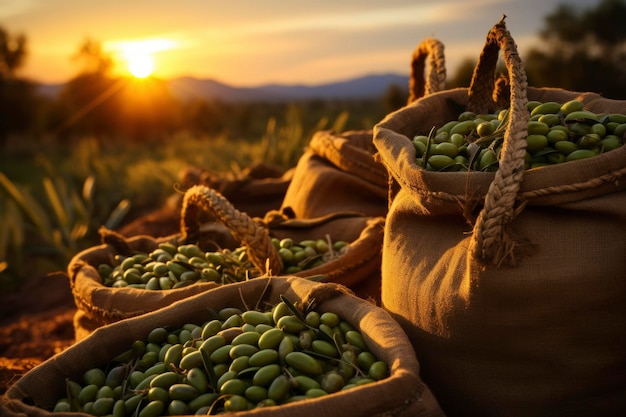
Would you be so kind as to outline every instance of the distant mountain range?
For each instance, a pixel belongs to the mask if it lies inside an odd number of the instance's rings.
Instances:
[[[201,79],[190,77],[175,78],[168,81],[172,93],[177,97],[183,100],[198,98],[203,99],[215,99],[228,102],[263,101],[287,101],[313,99],[350,99],[382,97],[387,91],[389,87],[394,85],[404,89],[408,89],[408,75],[390,74],[378,74],[365,76],[343,81],[314,85],[308,85],[298,84],[294,85],[272,84],[263,85],[256,87],[238,87],[222,83],[213,79]],[[63,87],[63,84],[43,84],[39,86],[39,93],[53,98]]]

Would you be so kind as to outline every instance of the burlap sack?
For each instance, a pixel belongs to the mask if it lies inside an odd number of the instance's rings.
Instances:
[[[182,213],[182,232],[184,241],[196,241],[198,218],[202,211],[213,212],[212,217],[219,218],[227,227],[241,244],[247,247],[249,257],[258,269],[269,275],[280,275],[285,271],[284,266],[277,251],[271,242],[272,237],[281,238],[290,237],[296,242],[307,239],[323,239],[327,236],[333,241],[343,240],[350,243],[345,251],[329,259],[322,265],[293,274],[305,278],[315,277],[324,282],[335,282],[347,286],[359,296],[376,302],[380,301],[380,263],[384,224],[384,217],[367,217],[351,213],[336,212],[328,215],[309,219],[297,219],[291,218],[278,211],[269,211],[263,219],[257,218],[253,219],[235,209],[220,194],[209,188],[196,185],[186,192]]]
[[[297,239],[307,233],[318,233],[321,239],[328,233],[335,240],[345,240],[351,243],[346,251],[320,266],[298,272],[296,276],[343,284],[353,289],[358,295],[376,302],[380,300],[380,255],[382,246],[383,218],[348,218],[342,222],[340,217],[304,222],[294,221],[292,225],[288,219],[273,219],[270,225],[257,221],[232,206],[221,194],[204,186],[193,186],[186,192],[181,211],[180,234],[160,238],[155,238],[144,235],[127,238],[111,232],[103,233],[103,244],[78,253],[67,266],[70,283],[77,310],[74,320],[76,339],[80,340],[100,326],[153,311],[190,296],[215,288],[218,284],[211,282],[202,282],[176,289],[158,291],[130,288],[113,288],[104,285],[97,270],[98,265],[104,263],[112,264],[116,254],[127,256],[139,252],[148,253],[157,248],[160,242],[171,242],[177,245],[185,243],[199,243],[201,248],[208,250],[205,246],[213,224],[204,224],[199,220],[208,217],[225,228],[237,244],[232,246],[246,246],[250,260],[259,272],[272,276],[281,275],[284,269],[279,254],[271,242],[272,228],[276,228],[278,237],[292,237]],[[289,236],[289,229],[295,232]]]
[[[174,302],[217,287],[213,282],[201,282],[185,287],[163,291],[153,291],[131,288],[113,288],[104,285],[97,269],[98,265],[105,263],[113,264],[114,256],[120,253],[119,246],[112,243],[105,243],[80,252],[73,257],[68,266],[68,275],[75,304],[77,309],[75,314],[73,323],[76,341],[82,340],[99,327],[124,319],[144,314],[169,305]],[[142,235],[128,238],[124,243],[128,246],[128,251],[121,254],[128,255],[139,252],[148,253],[157,248],[159,243],[171,240],[165,239],[156,239],[150,236]]]
[[[626,102],[604,99],[596,94],[527,87],[525,75],[514,44],[502,21],[490,31],[470,88],[438,92],[391,114],[374,128],[374,142],[384,164],[400,189],[391,202],[385,228],[382,267],[382,305],[405,329],[420,359],[423,377],[449,416],[620,416],[626,408],[626,185],[626,146],[592,158],[529,170],[523,168],[528,112],[524,110],[528,100],[565,102],[577,97],[593,112],[626,113]],[[454,119],[467,107],[482,113],[494,106],[489,88],[481,86],[493,86],[493,72],[500,47],[509,71],[511,117],[505,136],[503,154],[498,172],[428,172],[417,167],[411,137]]]
[[[372,130],[350,131],[339,134],[332,131],[322,131],[315,133],[309,144],[308,148],[300,158],[295,169],[293,179],[285,194],[281,210],[293,213],[295,218],[312,218],[338,212],[356,211],[365,216],[384,216],[387,208],[387,176],[384,167],[373,159]]]
[[[369,217],[357,215],[350,213],[335,213],[325,216],[308,219],[300,219],[288,218],[278,211],[273,211],[266,214],[262,222],[268,229],[270,236],[280,239],[285,238],[291,238],[296,242],[312,238],[321,239],[328,237],[333,241],[343,240],[351,243],[341,257],[295,275],[304,277],[311,276],[323,276],[322,282],[337,282],[349,288],[358,296],[368,300],[375,304],[380,306],[381,280],[381,260],[384,226],[385,221],[384,217]]]
[[[365,417],[380,416],[443,416],[435,398],[419,376],[419,363],[406,336],[396,322],[382,309],[348,293],[340,285],[316,283],[292,277],[258,278],[257,279],[225,286],[194,296],[152,313],[118,322],[98,329],[90,336],[31,370],[10,387],[1,401],[0,414],[8,416],[52,416],[49,410],[59,398],[65,396],[65,378],[78,380],[87,369],[106,364],[115,356],[126,350],[136,339],[145,339],[152,329],[159,326],[180,327],[187,323],[203,324],[208,318],[207,306],[216,311],[224,307],[252,308],[257,305],[263,310],[280,301],[279,296],[284,295],[292,301],[317,300],[316,311],[334,311],[360,330],[370,350],[380,359],[389,364],[390,376],[377,382],[326,396],[278,406],[257,409],[235,414],[243,416],[301,416],[361,416]],[[54,413],[58,417],[86,416],[82,413]]]
[[[386,168],[374,159],[375,148],[372,143],[372,129],[341,132],[321,131],[314,134],[306,150],[299,160],[281,206],[281,211],[292,213],[294,217],[299,219],[318,217],[337,212],[357,212],[364,216],[385,216],[387,209],[387,190],[388,180]],[[409,102],[445,88],[445,63],[442,43],[434,38],[427,38],[419,43],[412,56],[411,65],[411,74],[409,80]]]

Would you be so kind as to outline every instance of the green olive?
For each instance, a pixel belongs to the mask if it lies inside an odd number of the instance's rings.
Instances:
[[[375,361],[370,367],[368,371],[369,377],[375,380],[380,380],[388,376],[389,371],[388,366],[384,361]]]
[[[527,151],[534,152],[544,148],[548,145],[548,139],[545,135],[539,134],[532,134],[527,136]]]
[[[554,144],[555,142],[564,141],[568,140],[569,138],[568,134],[564,131],[559,129],[555,129],[553,130],[551,129],[546,136],[550,144]]]
[[[530,121],[532,122],[528,122],[528,127],[527,129],[529,137],[531,135],[547,135],[550,130],[550,126],[548,124],[537,121],[536,122]]]
[[[545,124],[550,127],[558,125],[561,121],[560,117],[558,115],[554,114],[544,114],[538,118],[538,122]]]
[[[496,127],[491,123],[486,121],[485,121],[479,124],[476,128],[477,133],[480,137],[484,137],[490,135],[494,132]]]
[[[584,106],[584,104],[579,100],[574,99],[567,102],[561,105],[560,110],[564,115],[568,115],[573,112],[578,111],[582,111]]]
[[[436,155],[431,155],[428,159],[428,163],[433,169],[437,171],[447,167],[455,164],[454,160],[450,156],[446,155],[440,155],[434,154]]]
[[[461,122],[457,124],[450,130],[450,134],[452,135],[456,133],[466,136],[474,130],[476,129],[476,126],[473,120],[467,120]]]
[[[554,114],[558,113],[561,109],[561,104],[554,102],[544,102],[534,107],[530,113],[530,116],[540,115],[547,114]]]
[[[566,161],[572,161],[589,158],[594,156],[597,154],[593,151],[588,149],[580,149],[575,151],[574,151],[569,154],[566,159]]]
[[[450,157],[450,158],[454,158],[458,153],[458,147],[452,143],[448,142],[444,142],[437,145],[436,144],[434,151],[434,155],[446,155]],[[429,161],[430,163],[430,158]]]
[[[494,166],[497,162],[497,156],[495,152],[491,149],[484,149],[479,158],[479,170],[485,170],[489,168]]]

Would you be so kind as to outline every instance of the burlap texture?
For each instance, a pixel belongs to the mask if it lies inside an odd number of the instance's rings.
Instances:
[[[401,324],[415,348],[422,365],[422,375],[449,416],[614,416],[626,410],[626,281],[626,146],[588,159],[524,171],[513,207],[503,209],[507,223],[506,234],[519,245],[509,254],[510,265],[496,265],[480,257],[475,249],[476,224],[497,174],[482,172],[428,172],[417,167],[411,137],[456,118],[468,104],[469,89],[455,89],[432,94],[390,115],[374,128],[374,141],[380,157],[400,191],[393,197],[386,221],[382,263],[382,305]],[[527,100],[565,102],[576,97],[592,112],[626,113],[626,102],[604,99],[596,94],[560,90],[527,88]]]
[[[68,266],[68,273],[72,293],[77,309],[74,319],[74,325],[76,340],[81,340],[98,327],[124,319],[144,314],[169,305],[174,302],[218,286],[214,282],[200,283],[180,288],[164,291],[153,291],[131,288],[113,288],[104,285],[97,269],[98,265],[104,263],[113,264],[114,256],[119,253],[111,244],[102,244],[80,252],[73,257]],[[149,236],[136,236],[128,239],[127,243],[133,251],[147,253],[157,248],[159,243],[167,239],[155,239]]]
[[[419,375],[419,363],[406,336],[396,322],[382,309],[348,293],[337,284],[322,284],[291,277],[258,278],[257,279],[221,287],[177,302],[170,306],[145,315],[121,321],[98,329],[90,336],[31,370],[10,387],[0,403],[3,416],[52,416],[49,410],[57,399],[65,396],[65,378],[79,380],[84,372],[92,367],[104,365],[113,357],[127,349],[134,340],[146,338],[150,330],[158,326],[180,327],[186,323],[202,324],[207,318],[207,306],[216,311],[224,307],[255,308],[265,309],[278,302],[281,294],[293,301],[315,299],[319,301],[318,311],[333,311],[361,330],[370,350],[379,358],[389,364],[391,376],[378,382],[323,397],[272,407],[237,413],[242,416],[346,416],[444,416],[436,400]],[[54,413],[60,417],[81,416],[86,415],[81,413]]]
[[[290,210],[296,218],[313,218],[337,212],[359,211],[363,216],[385,216],[387,209],[387,174],[383,165],[373,159],[374,149],[372,142],[372,130],[339,132],[323,131],[315,133],[306,150],[299,160],[281,206],[281,210]]]
[[[314,238],[323,239],[328,235],[333,241],[342,240],[351,243],[346,251],[327,261],[320,266],[299,272],[296,276],[343,284],[353,290],[357,295],[376,303],[380,302],[380,269],[384,222],[384,217],[368,218],[348,213],[344,216],[338,213],[325,218],[302,220],[288,219],[279,214],[272,216],[268,212],[266,219],[252,218],[236,209],[220,194],[203,186],[193,186],[185,195],[180,234],[156,239],[145,235],[126,238],[114,232],[102,231],[105,242],[101,245],[84,250],[73,257],[68,266],[70,283],[77,310],[74,319],[75,339],[80,340],[100,326],[153,311],[185,298],[218,287],[216,283],[199,283],[176,289],[154,291],[131,288],[113,288],[104,285],[97,270],[98,265],[104,263],[115,264],[115,256],[120,254],[126,256],[139,252],[148,253],[157,248],[159,243],[168,241],[175,244],[198,243],[203,247],[202,226],[197,221],[205,211],[215,211],[210,217],[219,219],[238,240],[238,246],[246,246],[250,258],[256,260],[255,265],[261,273],[272,276],[281,275],[283,271],[280,257],[270,241],[271,237],[290,237],[296,241]]]
[[[350,243],[345,252],[317,267],[294,274],[301,277],[324,276],[321,282],[337,282],[349,288],[358,296],[380,305],[381,262],[384,226],[385,221],[384,217],[371,217],[357,216],[350,213],[335,213],[329,216],[307,219],[272,218],[273,212],[269,212],[265,219],[271,236],[278,238],[291,238],[296,242],[308,239],[324,239],[328,236],[333,242],[342,240]]]
[[[437,39],[431,37],[427,37],[419,43],[413,53],[411,63],[411,75],[409,81],[409,94],[408,103],[435,92],[445,90],[447,72],[445,64],[444,44]]]

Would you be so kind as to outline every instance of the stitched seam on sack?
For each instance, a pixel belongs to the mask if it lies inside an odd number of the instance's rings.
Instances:
[[[614,182],[626,175],[626,167],[616,171],[612,171],[608,173],[584,182],[548,187],[520,193],[521,198],[526,199],[553,194],[561,194],[571,192],[583,191],[595,188],[606,183]]]
[[[519,193],[518,200],[526,200],[535,197],[581,191],[592,189],[604,184],[616,181],[620,179],[626,175],[626,167],[617,171],[613,171],[596,178],[586,181],[572,184],[568,184],[543,188]],[[403,188],[407,188],[419,195],[428,197],[448,202],[463,202],[467,199],[465,195],[456,195],[439,191],[429,191],[418,187],[411,183],[406,181],[398,175],[394,175]]]

